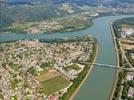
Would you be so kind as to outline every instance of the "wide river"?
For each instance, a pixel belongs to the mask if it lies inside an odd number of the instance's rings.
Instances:
[[[134,15],[123,15],[119,16],[112,16],[100,17],[93,20],[93,26],[88,28],[84,30],[73,32],[60,33],[48,34],[29,35],[25,34],[0,34],[0,42],[7,41],[17,40],[26,39],[44,39],[51,38],[49,39],[60,38],[67,38],[80,36],[87,35],[87,34],[92,35],[96,37],[98,41],[100,46],[98,55],[97,60],[96,62],[99,63],[105,64],[116,65],[116,55],[114,46],[111,34],[110,25],[110,23],[116,20],[121,18],[134,16]],[[83,85],[78,93],[75,97],[74,99],[77,100],[108,100],[113,84],[115,77],[115,69],[111,69],[102,67],[94,67],[92,71]]]

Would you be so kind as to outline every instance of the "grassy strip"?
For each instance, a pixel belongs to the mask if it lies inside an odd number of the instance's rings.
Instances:
[[[123,86],[122,81],[125,77],[126,76],[126,72],[119,72],[118,81],[116,87],[116,89],[114,95],[113,100],[118,100],[120,95],[121,87],[122,84]]]
[[[77,71],[81,69],[77,64],[73,64],[68,66],[67,65],[64,69],[66,70],[71,69],[73,69]]]
[[[111,100],[118,100],[119,98],[121,89],[122,81],[125,76],[124,72],[118,72],[117,81],[116,87],[114,93],[113,99]],[[113,25],[112,25],[115,37],[120,38],[120,34],[117,30],[117,27],[120,28],[117,26],[116,25],[114,21]],[[122,64],[121,60],[122,62],[121,58],[122,59],[120,52],[118,50],[118,53],[117,53],[119,57],[119,63],[120,67]],[[118,42],[116,38],[116,41],[115,41],[117,45],[117,49],[120,50],[120,47]]]

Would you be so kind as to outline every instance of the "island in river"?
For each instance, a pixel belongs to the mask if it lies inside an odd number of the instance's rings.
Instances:
[[[80,85],[83,80],[91,68],[92,67],[81,62],[91,62],[95,61],[96,52],[97,48],[97,42],[95,38],[91,36],[84,36],[79,38],[80,37],[70,39],[62,40],[63,39],[49,40],[40,40],[42,41],[34,40],[23,40],[14,42],[4,43],[0,43],[0,57],[1,55],[0,62],[0,75],[1,81],[0,83],[5,83],[0,85],[0,98],[8,100],[9,99],[30,99],[34,97],[35,99],[52,98],[57,98],[67,100],[69,99]],[[12,92],[7,92],[10,91]]]

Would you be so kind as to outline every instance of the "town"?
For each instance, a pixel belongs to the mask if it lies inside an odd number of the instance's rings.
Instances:
[[[58,98],[68,91],[68,88],[73,85],[73,80],[77,78],[79,74],[83,71],[86,66],[84,66],[86,65],[79,63],[83,61],[87,61],[90,59],[94,59],[89,56],[93,53],[93,49],[96,43],[96,39],[94,37],[90,36],[86,36],[84,37],[67,40],[61,40],[59,41],[53,40],[49,42],[41,42],[37,40],[21,40],[14,42],[4,43],[0,43],[0,98],[6,100],[34,99],[38,100],[45,99],[51,100],[51,98]]]

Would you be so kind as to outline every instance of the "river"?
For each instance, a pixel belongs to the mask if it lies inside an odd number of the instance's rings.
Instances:
[[[134,16],[134,15],[123,15],[119,16],[110,16],[100,17],[93,20],[94,25],[84,30],[73,32],[60,33],[48,34],[29,35],[27,34],[0,34],[0,42],[13,41],[13,40],[30,39],[45,39],[50,38],[48,39],[61,38],[67,38],[80,36],[87,35],[92,35],[96,37],[98,41],[100,46],[98,55],[97,60],[96,62],[99,63],[105,64],[116,65],[116,55],[114,46],[111,34],[110,25],[110,23],[116,20],[121,18]],[[77,100],[108,100],[113,84],[115,76],[115,69],[111,69],[102,67],[103,68],[94,67],[92,71],[83,85],[78,93],[75,97],[74,99]]]

